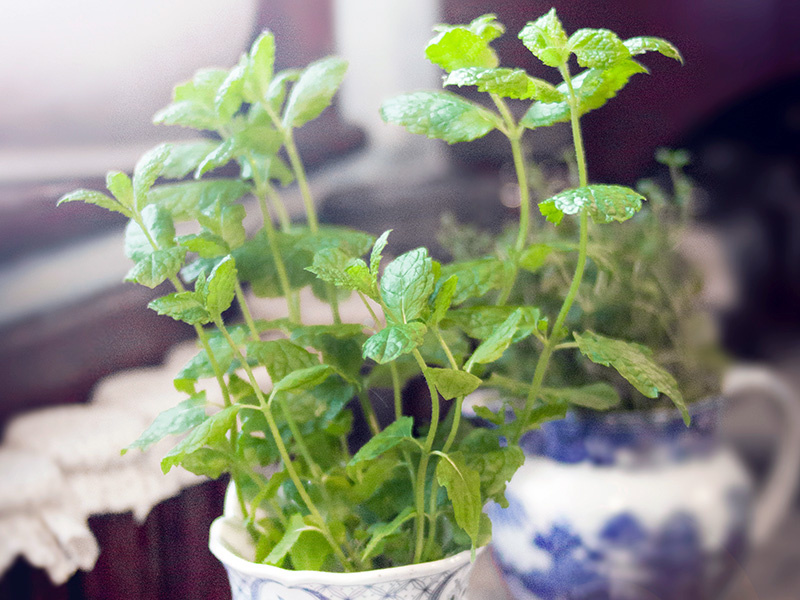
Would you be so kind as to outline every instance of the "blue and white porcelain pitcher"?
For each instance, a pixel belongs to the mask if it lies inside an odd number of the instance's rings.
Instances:
[[[765,539],[788,508],[800,471],[800,406],[792,390],[768,371],[754,368],[733,370],[726,379],[725,398],[757,391],[780,404],[789,426],[769,481],[756,499],[750,478],[730,448],[720,445],[715,434],[723,399],[711,399],[692,406],[692,428],[685,428],[677,411],[571,414],[565,420],[547,423],[525,437],[526,462],[507,487],[508,508],[490,507],[493,530],[492,555],[512,596],[518,599],[557,600],[716,600],[740,567],[748,547]]]

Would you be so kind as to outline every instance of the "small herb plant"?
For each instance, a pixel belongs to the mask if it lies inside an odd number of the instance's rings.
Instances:
[[[575,333],[564,328],[587,266],[589,218],[596,223],[627,220],[641,208],[642,195],[626,187],[588,184],[578,118],[613,96],[633,74],[645,70],[631,56],[651,49],[679,59],[671,44],[653,37],[621,41],[611,31],[583,29],[568,37],[553,11],[526,26],[520,36],[534,55],[563,74],[564,84],[555,87],[518,69],[499,68],[490,44],[504,29],[490,14],[463,26],[443,26],[426,50],[430,59],[447,69],[446,85],[476,85],[496,102],[497,113],[452,94],[423,92],[390,100],[382,109],[384,119],[450,142],[471,140],[498,128],[510,138],[519,180],[526,181],[519,140],[526,129],[568,120],[572,124],[581,185],[539,203],[541,212],[556,225],[568,214],[580,221],[580,238],[575,272],[554,321],[534,305],[508,305],[522,270],[535,270],[544,250],[530,243],[530,207],[525,185],[517,239],[500,257],[442,265],[420,247],[388,262],[382,258],[390,237],[320,225],[292,132],[325,110],[345,73],[345,62],[327,57],[301,70],[274,71],[274,38],[265,32],[232,70],[205,70],[175,89],[174,102],[155,116],[158,122],[211,132],[217,140],[158,147],[141,158],[132,175],[108,173],[108,194],[81,189],[59,200],[93,203],[128,216],[125,250],[135,264],[126,278],[152,288],[168,281],[176,290],[151,302],[150,308],[195,327],[201,350],[174,379],[188,399],[159,416],[130,448],[146,448],[169,435],[184,435],[162,461],[164,472],[177,465],[214,478],[226,473],[233,479],[259,561],[295,569],[353,571],[433,560],[487,543],[491,527],[481,508],[489,499],[503,504],[505,484],[523,461],[520,436],[546,419],[562,416],[569,405],[611,406],[619,400],[607,384],[549,388],[545,378],[553,353],[576,346],[593,362],[614,367],[648,397],[664,393],[683,406],[673,377],[653,362],[644,347],[588,332]],[[512,420],[484,411],[496,428],[477,428],[461,419],[462,399],[485,383],[480,375],[513,344],[532,336],[541,346],[533,377]],[[402,390],[407,380],[422,374],[431,400],[429,421],[403,414]],[[289,318],[267,321],[254,319],[247,307],[245,285],[256,295],[285,297]],[[333,325],[304,325],[298,291],[307,286],[330,308]],[[306,225],[291,223],[277,188],[296,180],[304,200]],[[338,308],[340,296],[356,293],[372,316],[368,323],[342,323]],[[374,411],[375,389],[391,388],[392,420],[384,426]],[[353,418],[360,411],[372,434],[358,449],[349,447]],[[262,225],[252,236],[244,228],[247,195],[255,196]],[[505,99],[535,100],[522,120],[515,121]],[[197,388],[199,380],[216,379],[221,400]],[[586,70],[572,78],[568,64],[573,54]],[[255,375],[264,368],[272,381],[263,390]],[[230,323],[235,304],[244,321]],[[220,176],[228,162],[236,177]]]

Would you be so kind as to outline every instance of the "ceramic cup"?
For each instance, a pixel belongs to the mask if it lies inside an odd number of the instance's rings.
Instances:
[[[519,599],[556,600],[717,600],[740,567],[749,546],[764,541],[785,512],[795,489],[800,468],[800,407],[792,389],[768,371],[754,368],[733,370],[726,379],[724,398],[756,391],[778,403],[789,426],[770,477],[757,498],[750,478],[731,449],[720,444],[715,434],[724,400],[718,397],[691,405],[693,425],[686,429],[678,411],[595,413],[571,414],[563,420],[547,423],[524,437],[526,461],[507,487],[508,508],[489,507],[493,526],[492,556],[513,596]]]

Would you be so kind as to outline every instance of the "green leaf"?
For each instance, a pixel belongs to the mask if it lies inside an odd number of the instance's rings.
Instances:
[[[141,220],[146,231],[135,221],[130,221],[126,227],[125,233],[124,248],[126,256],[134,261],[138,261],[153,253],[157,249],[163,250],[175,246],[175,228],[169,213],[155,205],[148,205],[141,212]],[[155,245],[155,249],[151,242],[151,238]]]
[[[165,162],[162,170],[161,177],[169,179],[181,179],[196,170],[198,166],[203,160],[217,145],[215,142],[208,140],[203,141],[171,144],[169,156]]]
[[[247,211],[241,204],[225,204],[218,201],[207,207],[198,215],[197,219],[204,228],[221,238],[229,248],[233,249],[242,245],[246,240],[246,233],[243,223]]]
[[[490,42],[504,33],[505,29],[503,25],[496,21],[496,15],[488,14],[479,17],[466,26],[462,25],[452,26],[445,25],[437,27],[440,33],[428,43],[425,52],[427,58],[433,63],[448,71],[469,67],[479,67],[490,68],[495,67],[499,64],[499,60],[494,50],[489,46]]]
[[[144,451],[167,436],[181,434],[198,425],[207,418],[205,411],[206,400],[205,391],[192,396],[175,406],[160,413],[156,418],[137,440],[121,451],[123,455],[131,449],[138,448]]]
[[[457,289],[458,277],[455,275],[451,275],[437,289],[433,303],[433,310],[429,322],[434,325],[438,325],[444,318],[453,301]]]
[[[608,223],[612,221],[624,221],[630,218],[641,209],[644,196],[633,190],[624,186],[596,184],[564,191],[538,204],[541,212],[552,223],[559,224],[565,214],[572,215],[578,214],[585,208],[596,223]]]
[[[203,210],[215,203],[228,204],[242,197],[251,192],[251,187],[245,182],[235,179],[206,179],[208,180],[193,181],[164,185],[153,188],[148,195],[150,203],[160,206],[170,214],[175,222],[196,220]]]
[[[225,439],[227,432],[235,425],[237,413],[241,409],[242,405],[231,405],[208,417],[198,425],[162,459],[161,464],[162,472],[167,473],[173,467],[180,464],[185,456],[203,447],[219,444]]]
[[[476,390],[482,383],[481,379],[465,371],[451,369],[435,368],[429,368],[426,374],[433,382],[440,395],[446,400],[465,396]]]
[[[279,566],[298,540],[302,532],[309,530],[309,526],[304,522],[301,514],[295,513],[290,517],[283,536],[264,560],[265,564]]]
[[[524,462],[526,456],[518,445],[501,446],[499,432],[483,428],[479,428],[470,432],[460,445],[460,449],[464,454],[467,466],[479,473],[483,497],[494,500],[504,507],[508,505],[504,495],[507,483]]]
[[[297,570],[310,571],[320,571],[325,563],[332,553],[332,549],[328,541],[318,528],[309,529],[301,532],[298,540],[294,544],[291,549],[289,554],[291,559],[293,568]],[[304,519],[313,528],[313,518],[309,516]]]
[[[662,38],[647,36],[641,36],[625,40],[624,44],[629,51],[631,55],[638,55],[650,51],[655,51],[660,53],[665,56],[676,60],[683,64],[684,60],[678,49],[668,41]]]
[[[567,36],[554,8],[534,22],[530,22],[519,32],[519,37],[530,51],[545,64],[552,67],[559,67],[566,64],[570,54]]]
[[[109,171],[106,176],[106,187],[122,205],[129,209],[134,210],[135,208],[133,186],[131,181],[127,174],[117,171]]]
[[[569,39],[569,48],[576,56],[580,66],[594,68],[607,68],[619,61],[630,57],[631,53],[615,33],[606,29],[587,29],[577,30]]]
[[[157,112],[153,118],[153,123],[158,124],[178,126],[201,130],[216,130],[219,124],[219,119],[212,108],[190,101],[179,101],[174,102]]]
[[[457,276],[456,289],[452,301],[452,305],[459,305],[471,298],[479,298],[491,291],[502,287],[507,275],[504,263],[494,258],[486,258],[471,261],[451,263],[443,267],[441,277],[446,279],[452,276]]]
[[[608,410],[619,405],[620,401],[619,395],[613,387],[605,383],[595,383],[583,386],[566,388],[542,388],[540,392],[541,397],[548,403],[556,403],[560,401],[596,410]]]
[[[214,108],[221,122],[225,123],[230,121],[233,116],[240,108],[243,100],[243,91],[246,69],[246,59],[244,56],[239,64],[231,70],[216,92],[214,100]]]
[[[413,422],[413,418],[409,416],[403,416],[393,422],[379,433],[373,437],[362,446],[349,462],[348,467],[353,466],[362,462],[373,460],[407,439],[412,439]]]
[[[521,310],[515,310],[489,337],[476,348],[467,365],[469,367],[473,364],[484,364],[493,362],[501,357],[504,352],[513,341],[520,321],[521,321],[523,314]]]
[[[177,275],[183,264],[186,249],[178,247],[155,251],[141,259],[127,273],[125,280],[135,282],[150,288],[155,288],[169,278]]]
[[[312,265],[306,269],[321,279],[334,285],[352,290],[357,290],[371,297],[375,297],[375,289],[370,275],[365,263],[359,259],[353,259],[345,253],[337,248],[324,248],[315,254]]]
[[[341,82],[347,69],[347,62],[337,57],[327,57],[311,64],[304,70],[291,90],[283,117],[284,127],[300,127],[309,121],[315,118],[329,105]]]
[[[214,317],[218,317],[223,312],[229,308],[234,299],[237,280],[237,273],[234,259],[229,255],[219,262],[209,275],[207,282],[207,289],[205,301],[207,311]]]
[[[374,243],[370,256],[369,271],[375,277],[379,276],[378,275],[382,258],[382,254],[388,242],[388,237],[392,230],[390,229],[381,234]]]
[[[539,309],[531,306],[485,306],[481,305],[448,311],[446,319],[447,324],[452,323],[473,339],[485,340],[494,334],[503,323],[516,312],[521,313],[521,318],[512,341],[518,341],[531,334],[534,330],[538,329],[543,320]]]
[[[634,74],[647,72],[646,68],[633,60],[628,59],[621,61],[606,69],[595,68],[586,70],[577,75],[572,81],[578,102],[579,116],[603,106],[607,101],[615,96],[617,92],[623,88]],[[532,129],[570,120],[570,109],[566,100],[561,102],[535,102],[520,121],[520,125]],[[556,88],[563,94],[568,94],[567,85],[563,83]]]
[[[434,139],[441,139],[451,144],[480,138],[496,128],[495,116],[488,110],[461,97],[447,92],[435,92],[421,91],[392,98],[384,102],[381,108],[381,117],[385,122],[403,126],[411,133],[422,134]]]
[[[524,269],[531,272],[535,272],[542,267],[553,250],[553,247],[547,244],[532,244],[526,248],[522,253],[519,260],[519,265]]]
[[[363,345],[362,354],[363,358],[370,358],[381,364],[392,361],[402,355],[410,352],[421,344],[427,327],[421,323],[415,322],[388,326],[369,338]]]
[[[247,100],[252,103],[266,98],[273,74],[275,55],[275,42],[274,35],[269,31],[264,31],[254,42],[251,47],[245,77],[245,90],[249,91]]]
[[[188,471],[197,475],[214,479],[218,479],[223,473],[232,471],[232,462],[229,456],[224,452],[219,450],[208,448],[199,448],[199,449],[185,455],[181,462],[181,466]]]
[[[325,364],[318,364],[310,367],[297,370],[290,373],[274,384],[272,392],[273,395],[279,392],[300,391],[312,389],[321,383],[335,372],[332,366]]]
[[[132,212],[127,208],[114,199],[100,192],[83,189],[79,189],[63,196],[57,201],[57,205],[70,202],[78,201],[99,206],[107,210],[120,213],[129,218],[133,216]]]
[[[432,262],[425,248],[417,248],[402,255],[387,265],[380,280],[380,288],[381,296],[386,307],[394,317],[405,323],[413,320],[420,316],[427,307],[428,299],[434,288],[434,279]]]
[[[230,252],[230,247],[220,236],[206,231],[198,235],[191,234],[187,236],[182,236],[177,240],[179,244],[190,252],[194,252],[198,254],[200,258],[211,259],[226,255]]]
[[[145,205],[147,201],[147,193],[160,175],[170,155],[171,151],[170,145],[166,144],[162,144],[147,152],[141,157],[134,168],[133,179],[133,193],[136,207],[141,210]]]
[[[371,535],[370,541],[364,549],[362,555],[362,561],[367,561],[378,549],[380,544],[388,537],[398,532],[402,525],[416,516],[416,512],[413,507],[408,506],[390,522],[386,523],[379,523],[371,526],[368,531]]]
[[[192,325],[209,323],[213,318],[206,309],[203,301],[195,292],[189,291],[176,293],[155,299],[148,304],[149,308],[156,311],[159,315],[166,315],[172,318]]]
[[[467,67],[455,70],[446,77],[443,85],[476,86],[480,92],[494,93],[503,97],[518,99],[535,99],[547,102],[556,102],[564,100],[564,95],[553,85],[543,80],[530,77],[523,69]]]
[[[280,113],[286,94],[288,83],[295,81],[300,77],[301,73],[300,69],[285,69],[275,75],[267,90],[266,101],[276,113]]]
[[[198,179],[208,172],[225,165],[233,159],[237,148],[235,138],[227,138],[209,152],[197,166],[194,174],[194,178]]]
[[[295,371],[319,365],[319,360],[316,356],[297,344],[285,339],[251,342],[247,346],[247,352],[248,358],[252,358],[265,367],[273,381],[280,381]]]
[[[660,393],[667,395],[680,410],[688,426],[690,418],[674,377],[652,360],[652,351],[641,345],[605,337],[591,332],[586,332],[582,334],[574,333],[574,337],[581,352],[594,363],[612,367],[639,391],[648,398],[657,398]]]
[[[438,483],[444,487],[453,507],[456,522],[467,534],[475,546],[478,542],[482,509],[482,502],[480,490],[480,475],[466,464],[463,455],[459,452],[441,456],[436,468],[436,476]]]

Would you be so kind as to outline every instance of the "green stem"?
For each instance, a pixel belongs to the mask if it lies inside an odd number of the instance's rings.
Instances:
[[[395,420],[399,420],[403,415],[402,404],[402,393],[399,374],[396,363],[392,361],[389,364],[390,371],[392,379],[394,398]]]
[[[265,182],[266,193],[271,205],[278,216],[278,218],[282,231],[287,232],[291,229],[291,220],[281,197],[269,182]]]
[[[235,283],[235,294],[244,318],[252,337],[254,341],[258,341],[260,338],[259,333],[246,301],[244,292],[240,282],[237,279]]]
[[[367,309],[374,321],[376,328],[381,324],[381,322],[374,310],[362,292],[358,291],[357,292],[358,295]]]
[[[288,426],[297,445],[301,455],[306,462],[313,476],[317,481],[321,488],[323,488],[323,472],[313,458],[302,434],[286,403],[285,398],[281,398],[278,403]]]
[[[518,418],[512,442],[517,443],[525,431],[544,379],[553,352],[564,337],[563,325],[578,293],[585,268],[587,257],[589,223],[587,210],[582,210],[580,214],[580,228],[579,253],[576,267],[571,284],[549,336],[546,340],[536,366],[533,378],[522,414]],[[586,161],[579,119],[577,98],[575,94],[568,68],[565,64],[560,70],[568,89],[568,98],[573,139],[579,175],[579,185],[584,188],[588,183]]]
[[[291,128],[284,128],[284,143],[291,166],[297,180],[305,207],[309,228],[312,233],[316,233],[319,228],[318,220],[315,207],[303,164],[301,160],[294,140],[293,133]]]
[[[221,319],[217,318],[215,323],[231,347],[235,356],[240,362],[246,373],[258,400],[261,410],[264,415],[274,442],[277,447],[283,463],[289,476],[296,488],[307,509],[317,520],[322,533],[341,562],[343,567],[347,571],[354,571],[353,563],[345,554],[331,533],[324,518],[308,493],[294,465],[272,414],[271,409],[256,380],[252,370],[233,339],[230,335]]]
[[[438,398],[438,393],[427,375],[427,366],[421,354],[415,349],[412,353],[424,376],[431,396],[431,421],[418,466],[415,490],[415,505],[417,513],[415,519],[416,539],[413,563],[420,563],[423,554],[424,546],[425,518],[425,486],[427,471],[435,437],[437,432],[440,414]]]
[[[290,322],[300,323],[300,314],[298,297],[291,288],[286,267],[281,254],[276,231],[266,201],[266,192],[263,191],[265,187],[256,168],[254,159],[248,153],[248,157],[254,177],[256,188],[256,195],[262,215],[263,224],[275,265],[281,289],[286,299]]]
[[[367,390],[361,390],[358,395],[364,417],[373,435],[378,435],[381,430],[375,413],[370,402]]]
[[[454,407],[453,421],[451,427],[448,437],[443,448],[443,452],[447,452],[453,444],[460,426],[461,414],[464,397],[462,396],[456,399]],[[442,336],[438,327],[434,327],[433,330],[448,359],[451,368],[455,370],[459,370],[458,365],[448,345]]]

